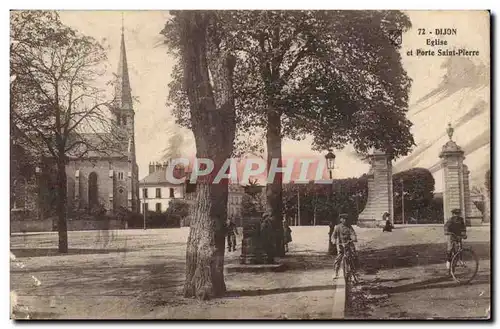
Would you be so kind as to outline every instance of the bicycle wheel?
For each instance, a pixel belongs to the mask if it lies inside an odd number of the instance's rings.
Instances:
[[[344,274],[344,278],[347,284],[348,283],[349,283],[350,278],[349,277],[350,275],[348,263],[345,255],[344,254],[342,261],[342,265]]]
[[[359,278],[357,273],[356,270],[355,266],[354,261],[351,257],[349,260],[349,270],[350,276],[351,276],[354,283],[359,283]]]
[[[451,263],[451,274],[453,278],[456,282],[466,284],[470,282],[474,278],[478,271],[478,265],[479,267],[478,259],[476,255],[472,249],[463,249],[454,254]]]

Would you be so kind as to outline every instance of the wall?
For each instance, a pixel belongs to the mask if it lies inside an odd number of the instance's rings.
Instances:
[[[89,175],[93,172],[97,173],[98,191],[98,197],[99,203],[103,204],[107,210],[117,209],[121,206],[128,208],[129,188],[128,179],[129,165],[127,160],[108,160],[102,160],[94,162],[86,160],[71,161],[66,167],[66,171],[68,179],[68,201],[72,201],[75,207],[88,207],[88,191]],[[123,172],[123,179],[118,179],[119,172]],[[121,186],[124,189],[122,195],[118,192]],[[113,177],[109,177],[110,167],[113,172]],[[79,178],[76,177],[76,170],[79,170]],[[116,186],[115,190],[112,186]]]
[[[140,212],[143,213],[144,193],[144,189],[147,189],[148,198],[145,200],[148,205],[148,211],[156,211],[156,204],[161,202],[161,211],[163,212],[167,210],[170,200],[175,199],[184,199],[184,189],[182,185],[175,185],[177,186],[170,185],[164,186],[141,186],[139,192],[141,203],[141,208]],[[156,188],[161,188],[161,198],[156,198]],[[174,198],[170,198],[170,188],[174,188]]]

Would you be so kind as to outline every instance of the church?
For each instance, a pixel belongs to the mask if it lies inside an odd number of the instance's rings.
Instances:
[[[91,210],[97,207],[104,207],[108,213],[122,209],[134,212],[139,212],[139,197],[138,166],[136,162],[134,123],[134,115],[133,102],[129,77],[125,43],[124,31],[122,26],[120,52],[113,103],[111,109],[113,124],[113,130],[106,134],[94,133],[85,134],[84,138],[89,141],[93,141],[97,143],[104,138],[113,139],[117,146],[108,152],[90,151],[82,158],[70,158],[66,168],[68,192],[68,205],[73,209],[84,209]]]

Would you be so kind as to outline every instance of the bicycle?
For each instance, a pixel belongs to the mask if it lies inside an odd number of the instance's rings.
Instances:
[[[450,274],[455,281],[462,284],[467,284],[472,281],[478,272],[479,264],[477,256],[474,252],[470,247],[463,247],[462,238],[452,233],[451,234],[459,238],[458,243],[458,248],[455,252],[454,250],[450,266]]]
[[[350,246],[350,242],[346,242],[348,243],[341,243],[343,247],[344,253],[344,255],[342,259],[342,264],[345,278],[346,282],[350,282],[351,278],[354,283],[359,283],[359,276],[357,272],[354,258],[352,250]]]

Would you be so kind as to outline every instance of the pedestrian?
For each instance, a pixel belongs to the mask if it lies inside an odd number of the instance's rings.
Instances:
[[[260,231],[260,237],[263,249],[266,256],[266,263],[270,264],[274,263],[275,239],[274,230],[272,226],[272,217],[269,212],[265,212],[261,220]]]
[[[335,274],[334,279],[338,278],[338,273],[340,269],[345,252],[345,248],[350,248],[355,261],[357,264],[357,258],[356,251],[354,243],[357,242],[357,237],[355,232],[351,225],[347,223],[348,218],[348,214],[340,214],[340,224],[336,225],[333,233],[332,237],[337,248],[337,257],[335,258],[334,265]]]
[[[385,226],[383,228],[383,232],[392,232],[392,230],[394,227],[391,222],[390,219],[390,213],[386,212],[383,215],[383,220],[385,220]]]
[[[447,256],[446,267],[449,271],[450,268],[452,256],[459,246],[462,238],[465,239],[467,238],[466,231],[466,226],[464,218],[461,215],[461,209],[452,209],[452,215],[447,221],[444,226],[444,234],[448,236],[447,251]]]
[[[288,252],[288,245],[291,241],[292,243],[292,237],[291,233],[292,231],[286,219],[284,219],[283,222],[283,226],[284,242],[284,246],[285,252]]]
[[[226,230],[227,228],[227,236],[228,250],[229,252],[237,250],[236,249],[236,235],[238,235],[237,229],[236,225],[232,219],[229,219],[227,225]]]

